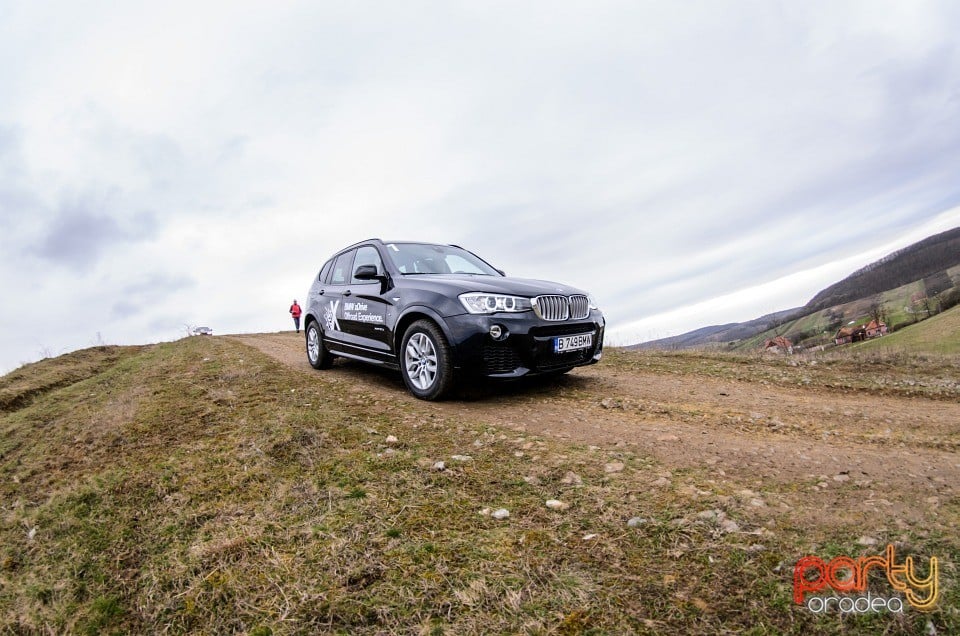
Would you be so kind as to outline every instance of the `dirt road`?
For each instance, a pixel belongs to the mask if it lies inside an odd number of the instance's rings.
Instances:
[[[638,487],[657,487],[676,471],[694,467],[707,471],[713,490],[748,488],[777,492],[762,503],[788,511],[799,504],[806,514],[842,515],[855,510],[858,519],[887,520],[894,524],[934,519],[942,505],[954,505],[960,491],[960,404],[921,398],[836,393],[814,388],[788,388],[762,383],[704,377],[693,374],[668,375],[633,371],[605,363],[576,370],[559,379],[488,387],[467,387],[454,399],[440,403],[419,402],[407,393],[399,375],[339,359],[330,371],[316,372],[306,363],[302,335],[283,333],[234,336],[238,340],[292,367],[314,375],[318,381],[344,385],[372,401],[413,403],[426,415],[495,426],[567,440],[609,451],[621,451],[654,458],[665,469]]]

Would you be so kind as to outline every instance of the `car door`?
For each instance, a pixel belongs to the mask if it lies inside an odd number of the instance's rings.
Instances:
[[[321,269],[316,279],[311,286],[308,295],[306,307],[306,313],[311,314],[323,322],[323,312],[325,307],[326,295],[326,289],[330,272],[336,259],[334,258],[327,261]],[[326,327],[322,323],[321,327]]]
[[[316,300],[310,299],[319,305],[318,315],[322,324],[324,339],[329,350],[339,353],[344,352],[344,348],[349,344],[349,336],[344,330],[341,321],[343,309],[343,294],[350,280],[352,264],[356,250],[350,250],[334,258],[332,266],[327,274],[325,284],[321,285]]]
[[[351,335],[353,344],[364,347],[371,356],[385,360],[390,351],[390,340],[387,319],[390,308],[389,300],[382,294],[382,284],[380,280],[361,280],[356,277],[357,269],[364,265],[372,265],[377,268],[377,273],[382,276],[385,271],[380,255],[375,247],[367,245],[357,248],[353,262],[351,280],[342,293],[342,301],[340,323],[343,331]]]

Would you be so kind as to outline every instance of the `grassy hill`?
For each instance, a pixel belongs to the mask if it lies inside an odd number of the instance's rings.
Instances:
[[[681,349],[693,347],[708,348],[721,348],[729,342],[734,341],[744,341],[754,337],[758,333],[772,332],[778,326],[787,321],[794,320],[802,311],[802,307],[772,313],[744,323],[732,323],[701,328],[678,336],[668,337],[651,342],[632,345],[624,348],[631,350],[666,350]]]
[[[785,336],[795,344],[806,346],[830,343],[838,327],[849,323],[864,324],[871,319],[872,307],[876,304],[882,307],[888,327],[893,330],[915,322],[919,314],[926,318],[926,313],[912,301],[917,297],[938,298],[947,309],[960,301],[960,227],[933,236],[887,256],[819,292],[804,307],[778,312],[747,322],[705,327],[681,335],[634,345],[630,348],[643,349],[723,348],[734,351],[746,352],[761,348],[768,337]],[[932,300],[931,307],[937,307],[937,300]]]
[[[851,347],[858,352],[872,352],[895,353],[906,352],[942,355],[960,355],[960,304],[947,311],[883,337],[855,344]]]
[[[816,294],[805,306],[811,311],[824,309],[881,293],[917,281],[932,277],[946,269],[960,266],[960,227],[932,236],[886,256]]]
[[[923,320],[915,324],[914,309],[911,305],[911,297],[924,291],[923,281],[915,281],[870,298],[865,298],[807,314],[733,343],[727,349],[738,352],[749,352],[759,350],[767,339],[782,334],[796,344],[808,346],[832,343],[837,324],[865,324],[871,320],[871,306],[875,300],[884,308],[887,323],[892,330],[911,329],[928,321]],[[931,352],[930,347],[924,347],[920,340],[904,339],[896,341],[902,343],[901,350],[907,350],[911,344],[918,344],[917,352]],[[960,266],[944,271],[950,280],[960,286]],[[938,345],[934,348],[936,353],[954,353],[952,348]]]
[[[878,529],[785,522],[746,533],[726,534],[696,516],[706,487],[733,503],[741,496],[698,467],[667,475],[683,488],[637,488],[662,476],[662,467],[645,455],[613,450],[621,465],[612,472],[593,448],[491,426],[464,409],[452,415],[415,400],[384,400],[363,387],[317,380],[319,376],[289,368],[238,342],[221,338],[189,338],[176,342],[136,348],[99,347],[26,366],[0,379],[0,633],[423,633],[427,634],[502,633],[926,633],[928,615],[913,611],[901,616],[817,617],[790,602],[792,561],[814,549],[849,555],[863,549],[853,538]],[[960,550],[943,527],[954,527],[958,503],[944,501],[940,516],[918,530],[894,529],[915,555],[940,555],[944,561],[943,609],[931,616],[943,634],[960,627],[955,566]],[[614,355],[612,368],[621,374],[654,359]],[[665,374],[716,368],[691,358],[680,366],[670,359]],[[525,398],[525,414],[556,395],[548,390]],[[478,513],[487,506],[512,510],[508,523]],[[543,503],[556,496],[570,509],[553,511]],[[820,488],[812,482],[789,486],[790,492]],[[615,470],[631,471],[645,481],[621,479]],[[625,520],[638,513],[644,517],[635,528]],[[455,454],[473,455],[471,461],[452,461]]]

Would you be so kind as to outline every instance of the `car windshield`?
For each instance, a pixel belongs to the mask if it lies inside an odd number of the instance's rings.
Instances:
[[[387,244],[387,251],[399,271],[403,274],[464,274],[500,276],[499,272],[488,264],[471,253],[459,247],[428,244],[402,243]]]

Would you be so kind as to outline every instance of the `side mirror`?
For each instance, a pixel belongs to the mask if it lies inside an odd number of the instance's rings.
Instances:
[[[365,265],[361,265],[357,267],[354,274],[354,278],[358,280],[376,280],[384,278],[378,274],[376,265],[369,264]]]
[[[392,282],[390,276],[386,273],[380,274],[376,265],[369,264],[357,266],[353,277],[357,280],[376,280],[380,282],[380,293],[382,294],[392,287]]]

